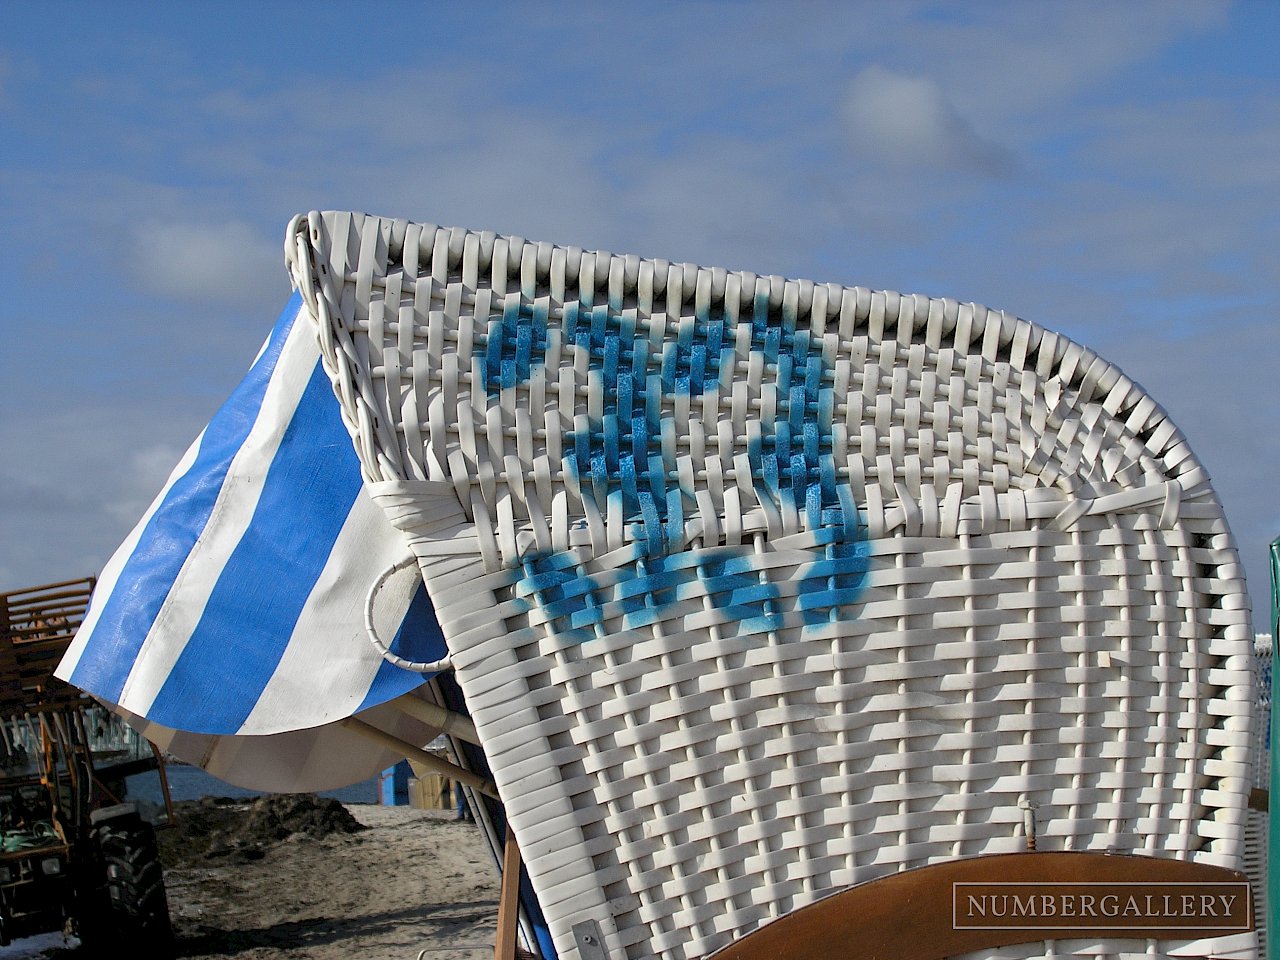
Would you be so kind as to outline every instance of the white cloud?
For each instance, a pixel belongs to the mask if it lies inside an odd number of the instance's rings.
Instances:
[[[949,100],[937,82],[927,77],[904,75],[874,64],[861,71],[850,85],[842,108],[849,141],[860,156],[877,159],[889,167],[900,165],[959,171],[1000,178],[1010,176],[1016,168],[1014,156],[1006,147],[980,136]]]
[[[1074,0],[1068,3],[1028,3],[1016,1],[955,5],[946,16],[908,18],[888,16],[872,30],[862,32],[880,38],[873,60],[904,72],[922,63],[962,114],[990,133],[1010,117],[1052,131],[1062,118],[1059,109],[1086,90],[1106,89],[1122,75],[1162,51],[1174,39],[1223,26],[1230,12],[1229,0],[1132,0],[1121,5],[1107,0]],[[879,6],[893,12],[893,4]]]
[[[9,454],[0,465],[0,483],[6,491],[6,505],[19,505],[4,512],[5,550],[0,553],[0,590],[96,574],[135,524],[209,414],[182,399],[170,402],[161,413],[150,399],[139,400],[119,394],[95,402],[28,410],[22,420],[0,421],[0,442]]]
[[[281,242],[270,242],[244,221],[229,221],[224,223],[172,222],[145,222],[134,230],[131,268],[139,282],[153,292],[179,299],[228,304],[257,304],[283,289]]]
[[[147,443],[127,453],[121,465],[117,489],[113,498],[103,501],[104,509],[122,525],[134,525],[162,487],[182,457],[183,448],[174,443]]]
[[[1204,346],[1143,339],[1107,346],[1176,317],[1194,319],[1204,294],[1273,295],[1280,273],[1275,232],[1275,112],[1263,112],[1269,90],[1232,115],[1240,82],[1201,91],[1225,102],[1164,103],[1167,65],[1144,71],[1173,41],[1216,29],[1227,8],[1219,2],[992,3],[945,8],[903,3],[760,5],[729,18],[720,3],[681,6],[682,31],[637,29],[619,46],[611,16],[592,6],[588,36],[580,8],[562,15],[502,10],[501,29],[450,36],[421,67],[323,73],[281,69],[236,50],[237,69],[211,76],[172,43],[173,61],[129,53],[114,85],[94,80],[63,100],[77,119],[75,165],[33,160],[4,171],[12,212],[0,235],[31,274],[31,296],[0,322],[40,322],[66,339],[56,381],[29,364],[14,370],[25,431],[9,446],[23,463],[43,464],[38,482],[17,481],[1,524],[15,533],[0,561],[7,582],[26,582],[38,555],[49,580],[96,568],[140,513],[178,453],[241,375],[287,291],[279,235],[289,215],[314,207],[350,208],[662,257],[972,299],[1015,310],[1127,359],[1162,401],[1172,392],[1179,422],[1199,438],[1241,526],[1276,512],[1259,494],[1280,458],[1275,447],[1219,442],[1223,424],[1265,427],[1256,391],[1234,415],[1216,400],[1267,376],[1277,361],[1246,347],[1185,368]],[[32,53],[0,55],[0,96],[21,97]],[[519,69],[493,69],[492,50],[536,51]],[[83,412],[54,424],[43,418],[63,397]],[[76,223],[78,268],[67,270],[66,224]],[[132,407],[103,416],[93,398]],[[342,42],[364,42],[359,25]],[[585,79],[586,63],[609,63]],[[1218,314],[1203,326],[1231,326]]]
[[[1275,83],[1260,83],[1213,96],[1173,97],[1158,102],[1127,103],[1100,113],[1091,128],[1091,162],[1139,172],[1148,177],[1157,177],[1178,190],[1199,193],[1213,191],[1219,195],[1233,194],[1255,198],[1259,190],[1274,191],[1280,188],[1280,172],[1274,160],[1280,150],[1280,106]]]

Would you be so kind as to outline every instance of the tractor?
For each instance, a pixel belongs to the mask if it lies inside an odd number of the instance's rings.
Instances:
[[[173,937],[154,827],[146,818],[161,808],[171,824],[172,808],[161,753],[83,693],[52,676],[85,615],[94,582],[93,578],[51,584],[0,594],[0,946],[23,937],[58,931],[77,937],[87,949],[109,945],[135,956],[160,958],[172,955]],[[150,771],[159,777],[162,804],[128,802],[127,783]]]

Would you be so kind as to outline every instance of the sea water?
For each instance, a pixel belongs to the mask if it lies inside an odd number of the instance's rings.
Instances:
[[[266,795],[263,791],[250,790],[227,783],[198,767],[181,764],[170,764],[165,766],[172,801],[195,800],[207,797],[251,798]],[[159,777],[154,771],[130,777],[127,782],[128,790],[127,800],[144,805],[162,805]],[[318,796],[336,799],[344,803],[378,803],[380,780],[376,777],[336,790],[317,792]]]

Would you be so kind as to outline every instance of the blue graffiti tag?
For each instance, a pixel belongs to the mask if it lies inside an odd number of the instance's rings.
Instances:
[[[642,523],[645,538],[634,545],[635,559],[604,575],[588,573],[571,554],[535,554],[522,559],[524,576],[515,592],[541,608],[555,631],[584,641],[594,638],[607,617],[621,616],[628,630],[653,622],[672,603],[707,599],[744,634],[772,631],[789,623],[826,623],[860,594],[867,568],[866,534],[848,486],[837,484],[832,451],[833,389],[826,382],[821,346],[784,317],[770,315],[767,296],[758,296],[751,315],[751,354],[759,354],[772,377],[777,399],[772,428],[767,434],[758,420],[748,434],[748,460],[760,495],[803,511],[822,551],[790,581],[789,594],[753,565],[749,547],[727,547],[672,553],[695,493],[674,482],[674,418],[661,416],[664,398],[701,396],[718,385],[724,370],[733,371],[734,344],[722,312],[709,310],[680,320],[676,336],[654,351],[646,331],[637,334],[635,314],[574,301],[565,304],[560,322],[561,342],[586,355],[591,389],[601,391],[603,413],[566,435],[564,467],[601,508],[613,501],[628,521]],[[491,319],[486,343],[481,347],[483,387],[491,398],[529,379],[545,359],[549,318],[545,301],[528,303],[509,297],[500,317]]]

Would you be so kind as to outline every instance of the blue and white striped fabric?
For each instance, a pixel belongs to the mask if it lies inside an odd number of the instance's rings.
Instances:
[[[198,734],[275,734],[329,723],[381,704],[421,685],[425,678],[385,662],[365,637],[364,608],[370,585],[383,570],[411,556],[401,537],[365,493],[357,459],[320,357],[315,332],[295,294],[242,383],[184,456],[166,486],[102,573],[87,618],[56,674],[100,699],[153,724]],[[408,659],[433,660],[445,655],[444,643],[416,569],[413,565],[382,588],[376,616],[394,652]]]

